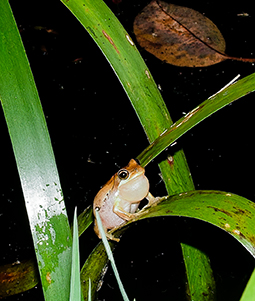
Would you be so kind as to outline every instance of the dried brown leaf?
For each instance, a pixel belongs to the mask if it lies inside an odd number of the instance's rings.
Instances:
[[[135,19],[134,24],[134,32],[138,42],[141,46],[161,60],[173,65],[191,67],[201,67],[215,64],[227,59],[235,59],[245,61],[255,61],[255,59],[246,59],[229,57],[225,53],[226,44],[222,34],[214,23],[200,13],[192,9],[171,4],[160,1],[153,0],[150,4],[147,5]]]

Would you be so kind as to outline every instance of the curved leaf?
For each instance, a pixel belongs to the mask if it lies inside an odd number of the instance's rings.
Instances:
[[[115,16],[102,0],[96,0],[92,1],[86,0],[77,0],[73,1],[65,0],[60,0],[66,6],[82,24],[97,44],[113,68],[130,100],[134,106],[139,119],[142,125],[146,130],[149,140],[152,141],[166,128],[172,123],[167,109],[159,91],[145,63],[131,38]],[[161,112],[157,115],[158,119],[157,123],[153,123],[153,126],[148,126],[148,120],[155,120],[155,112]]]
[[[120,80],[137,114],[149,140],[153,142],[163,131],[169,127],[172,122],[163,100],[153,79],[153,78],[130,37],[123,28],[116,18],[104,3],[103,1],[99,0],[90,1],[86,0],[77,0],[75,1],[61,0],[72,12],[91,35],[109,61]],[[174,194],[180,192],[194,189],[191,176],[183,151],[179,150],[174,156],[175,165],[171,168],[166,160],[160,163],[160,168],[169,194]],[[201,280],[200,271],[196,269],[197,273],[195,278],[200,280],[200,286],[205,288],[213,285],[213,279],[209,274]],[[194,263],[196,258],[207,257],[202,253],[198,256],[198,252],[194,252]],[[101,267],[97,265],[97,268],[103,268],[107,261],[104,256],[101,260]],[[185,245],[181,244],[184,256],[184,261],[186,260],[185,249]],[[204,260],[204,267],[207,262],[207,271],[210,267],[208,261]],[[92,282],[92,291],[95,292],[95,282]],[[95,271],[95,267],[92,260],[92,269]],[[87,268],[90,268],[88,262],[86,262]],[[199,297],[193,300],[202,300]],[[173,181],[167,181],[170,177]],[[190,290],[194,289],[190,286]]]
[[[218,93],[217,93],[202,103],[197,107],[173,124],[168,130],[163,133],[151,144],[137,157],[143,167],[145,166],[162,151],[190,129],[206,118],[225,106],[230,103],[254,91],[255,89],[255,73],[250,75],[227,87],[227,88]]]
[[[204,191],[196,190],[174,196],[171,196],[164,199],[156,206],[149,208],[139,219],[149,218],[163,216],[180,216],[194,218],[210,223],[218,227],[227,232],[240,242],[251,254],[255,258],[255,204],[247,199],[237,195],[230,193],[218,191]]]
[[[0,22],[0,51],[1,55],[0,66],[0,97],[12,144],[22,187],[39,269],[45,300],[69,300],[69,288],[71,265],[71,252],[72,238],[58,173],[47,127],[42,108],[31,71],[17,27],[7,0],[2,0],[0,4],[1,17]]]
[[[218,191],[202,191],[197,190],[173,196],[162,198],[160,203],[146,210],[141,216],[136,219],[131,221],[124,226],[118,229],[114,233],[114,237],[119,237],[130,223],[147,218],[169,216],[180,216],[199,219],[199,220],[210,223],[220,228],[230,234],[244,246],[251,254],[255,259],[255,204],[247,199],[234,194]],[[107,259],[107,254],[101,241],[89,256],[82,270],[81,276],[82,281],[88,281],[89,277],[93,274],[94,285],[92,291],[94,298],[96,293],[95,285],[103,276],[103,272],[108,260]],[[197,279],[190,274],[193,269],[187,269],[188,275],[190,279],[190,286],[194,285],[197,296],[200,294],[200,300],[210,300],[211,292],[212,288],[208,286],[206,291],[197,289]],[[186,254],[189,250],[193,253],[198,251],[191,246],[186,246]],[[208,258],[206,257],[201,260],[196,262],[197,266],[202,265]],[[111,248],[114,249],[117,244],[116,242],[110,241]],[[87,285],[83,287],[83,293],[87,295]],[[211,270],[206,270],[202,267],[201,271],[210,274]],[[202,299],[206,292],[208,294],[206,299]],[[189,261],[186,261],[186,265],[189,265]],[[196,258],[200,257],[200,252],[199,253]],[[205,263],[206,268],[209,265]]]

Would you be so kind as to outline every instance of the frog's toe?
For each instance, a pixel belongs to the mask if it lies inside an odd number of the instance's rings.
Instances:
[[[112,240],[118,242],[120,241],[120,239],[115,237],[114,235],[108,232],[107,231],[106,236],[108,240]]]

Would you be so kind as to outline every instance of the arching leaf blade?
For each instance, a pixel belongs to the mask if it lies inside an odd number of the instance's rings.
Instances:
[[[210,191],[196,190],[174,196],[168,197],[157,205],[148,209],[146,213],[136,220],[147,218],[166,216],[178,216],[194,218],[210,223],[222,229],[231,235],[242,244],[253,257],[255,257],[255,204],[247,199],[238,195],[220,191]]]
[[[149,140],[152,141],[158,137],[163,130],[170,126],[172,122],[165,104],[149,70],[131,38],[115,16],[102,0],[77,0],[73,1],[65,0],[61,0],[80,22],[88,32],[99,47],[114,70],[131,102],[134,107],[138,117],[147,134]],[[157,123],[153,122],[153,126],[148,127],[148,122],[157,119]]]
[[[227,232],[241,244],[255,259],[255,204],[247,199],[237,195],[230,193],[218,191],[204,191],[196,190],[178,195],[162,198],[162,201],[155,206],[150,208],[142,215],[135,220],[133,220],[114,232],[114,237],[119,237],[129,224],[147,218],[173,216],[194,218],[211,224]],[[187,276],[189,279],[189,285],[192,298],[200,300],[214,300],[214,282],[213,277],[211,282],[207,281],[205,286],[200,286],[201,282],[193,273],[195,264],[200,272],[204,273],[203,279],[209,278],[212,273],[209,260],[207,256],[201,256],[201,252],[192,246],[185,245],[185,253],[187,258],[185,262],[187,266]],[[85,264],[82,270],[82,280],[87,280],[91,274],[91,268],[98,273],[93,274],[95,285],[103,275],[101,272],[107,263],[107,256],[102,243],[100,242],[90,255]],[[111,246],[113,250],[118,243],[110,241]],[[189,252],[192,254],[197,253],[195,257],[189,257]],[[87,293],[87,289],[85,285],[83,293]],[[97,291],[93,290],[93,296],[95,297]],[[194,258],[196,258],[196,262],[194,263]],[[189,268],[190,263],[192,268]]]
[[[47,127],[42,108],[24,48],[8,2],[4,0],[0,2],[1,17],[0,22],[0,51],[1,55],[0,66],[0,98],[8,128],[20,178],[35,249],[45,300],[69,300],[69,286],[71,266],[71,250],[72,238],[58,173]]]
[[[154,158],[167,147],[189,130],[196,125],[206,118],[225,106],[238,99],[254,91],[255,89],[255,73],[254,73],[246,77],[231,85],[222,91],[216,94],[202,103],[190,112],[176,122],[166,131],[162,134],[148,147],[137,157],[141,163],[142,166],[145,166]]]
[[[88,0],[74,0],[76,1],[61,0],[77,18],[89,33],[100,48],[113,68],[128,96],[134,108],[150,142],[155,140],[165,129],[169,128],[172,122],[163,100],[150,72],[129,36],[117,19],[108,8],[103,1],[99,0],[90,1]],[[170,168],[166,160],[159,164],[163,178],[169,194],[174,194],[180,192],[194,189],[193,183],[183,151],[181,150],[175,154],[175,163],[174,168]],[[209,277],[200,282],[211,285],[212,279]],[[95,291],[95,283],[92,279],[92,292]],[[102,259],[100,268],[106,264]],[[182,244],[183,251],[186,246]],[[91,259],[92,269],[94,264]],[[89,268],[89,263],[84,264]],[[171,177],[172,181],[168,181]],[[200,277],[198,272],[197,277]]]

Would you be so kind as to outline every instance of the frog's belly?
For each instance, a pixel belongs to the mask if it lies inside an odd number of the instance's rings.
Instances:
[[[118,216],[113,210],[113,206],[110,207],[112,208],[108,208],[108,206],[102,206],[99,212],[100,216],[100,217],[105,228],[107,229],[111,229],[119,226],[125,222],[127,221]],[[126,204],[123,206],[122,207],[124,210],[130,213],[134,213],[138,208],[140,202],[131,204],[130,203]]]

